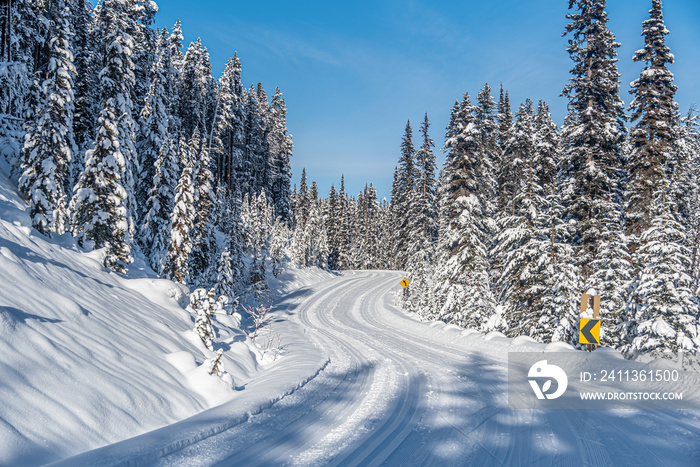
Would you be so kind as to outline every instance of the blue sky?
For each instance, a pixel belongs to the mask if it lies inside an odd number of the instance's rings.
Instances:
[[[411,120],[415,135],[426,111],[429,116],[439,164],[445,159],[437,150],[444,144],[444,131],[452,105],[467,91],[474,97],[487,81],[497,99],[500,82],[509,92],[514,112],[526,98],[547,100],[558,125],[564,121],[567,100],[558,96],[568,80],[572,63],[566,52],[566,38],[561,36],[566,24],[568,0],[443,0],[273,1],[157,0],[160,9],[155,26],[171,28],[177,18],[181,18],[186,45],[200,37],[211,55],[214,76],[218,79],[229,57],[237,51],[242,62],[244,85],[261,82],[270,95],[277,85],[285,94],[288,110],[288,127],[295,143],[292,165],[295,184],[305,166],[310,179],[318,181],[320,194],[327,195],[331,183],[339,184],[341,174],[345,175],[347,192],[355,194],[372,181],[381,197],[388,197],[406,120]],[[679,90],[676,97],[684,114],[692,103],[700,103],[700,3],[696,0],[665,0],[664,5],[665,23],[671,33],[666,40],[677,60],[671,67]],[[609,26],[622,46],[619,50],[622,100],[630,103],[629,83],[638,76],[643,65],[632,62],[633,52],[642,47],[641,22],[648,17],[651,0],[608,0]]]

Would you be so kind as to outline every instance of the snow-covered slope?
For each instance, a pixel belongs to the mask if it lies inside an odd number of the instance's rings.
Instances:
[[[70,236],[48,239],[31,229],[24,202],[18,197],[12,184],[0,169],[0,465],[29,465],[54,460],[139,434],[187,417],[231,398],[236,392],[235,388],[207,372],[205,361],[212,356],[193,331],[193,316],[181,306],[188,303],[187,290],[169,281],[153,278],[135,266],[130,279],[107,271],[101,266],[100,251],[85,253],[78,249]],[[222,315],[218,325],[218,345],[226,350],[225,367],[234,379],[233,386],[244,383],[257,369],[256,357],[248,350],[249,339]]]

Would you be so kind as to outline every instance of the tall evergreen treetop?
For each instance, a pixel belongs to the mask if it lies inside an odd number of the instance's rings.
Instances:
[[[665,37],[669,32],[664,25],[661,0],[652,0],[650,19],[643,21],[644,48],[636,51],[633,58],[634,62],[643,62],[647,65],[641,72],[640,77],[632,82],[630,93],[635,97],[630,105],[632,121],[637,121],[630,134],[632,150],[628,163],[630,178],[627,211],[629,220],[628,231],[633,235],[638,236],[650,225],[653,194],[666,175],[675,137],[674,132],[674,114],[677,109],[673,99],[677,88],[673,83],[673,75],[666,66],[674,62],[674,58],[665,42]]]
[[[571,22],[567,25],[564,35],[570,35],[568,50],[574,63],[570,81],[562,92],[569,98],[569,115],[563,130],[563,140],[566,144],[565,153],[567,160],[564,168],[566,203],[569,217],[576,221],[574,242],[581,247],[580,261],[585,265],[595,257],[600,245],[600,219],[612,216],[621,202],[623,156],[622,145],[625,135],[623,103],[619,96],[619,74],[617,68],[617,49],[620,45],[607,28],[608,18],[605,10],[606,0],[569,0],[569,8],[576,11],[566,16]],[[586,265],[583,272],[586,277],[591,273]]]

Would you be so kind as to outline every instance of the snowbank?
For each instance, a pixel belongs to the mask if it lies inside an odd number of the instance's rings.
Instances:
[[[225,349],[224,365],[234,384],[209,375],[205,363],[215,355],[206,349],[193,331],[193,316],[181,306],[187,303],[187,289],[169,281],[151,277],[135,267],[132,279],[106,271],[101,265],[101,251],[82,253],[69,235],[48,239],[34,230],[12,183],[0,171],[0,373],[0,465],[25,465],[40,464],[121,440],[178,421],[229,400],[237,394],[235,385],[244,385],[258,369],[244,332],[234,327],[236,323],[216,324],[219,335],[214,348]]]

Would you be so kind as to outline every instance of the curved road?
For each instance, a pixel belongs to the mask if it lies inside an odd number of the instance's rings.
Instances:
[[[301,388],[243,422],[159,459],[157,465],[543,465],[663,465],[671,460],[674,465],[695,465],[700,456],[700,423],[697,413],[624,411],[514,410],[507,409],[506,360],[511,340],[497,338],[488,340],[451,326],[418,322],[393,305],[393,292],[400,290],[401,274],[393,272],[351,272],[313,288],[313,293],[279,301],[277,311],[286,312],[303,326],[306,334],[330,360],[322,371]]]

